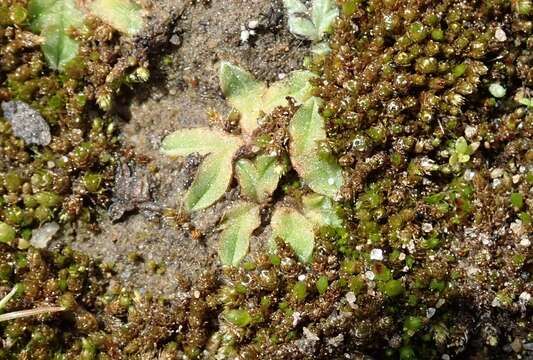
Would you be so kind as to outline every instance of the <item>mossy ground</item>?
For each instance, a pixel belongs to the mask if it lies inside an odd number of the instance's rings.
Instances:
[[[531,22],[524,8],[528,1],[435,2],[431,1],[349,1],[343,3],[343,16],[332,36],[332,55],[312,66],[323,73],[318,92],[326,101],[330,145],[349,174],[342,210],[349,224],[345,231],[322,229],[311,266],[304,266],[281,244],[279,257],[258,256],[238,269],[219,271],[214,260],[216,236],[212,231],[225,204],[237,197],[233,193],[210,213],[187,219],[172,210],[176,194],[183,190],[196,165],[192,157],[184,165],[164,161],[156,154],[160,138],[176,127],[204,123],[206,107],[224,110],[212,65],[221,57],[228,61],[247,55],[241,64],[268,81],[297,65],[298,56],[285,57],[284,45],[289,53],[299,46],[285,31],[266,29],[255,45],[239,44],[240,26],[264,15],[263,23],[278,27],[280,4],[257,1],[258,9],[236,10],[241,6],[232,0],[186,7],[177,28],[187,30],[177,51],[154,66],[164,68],[150,87],[135,90],[139,100],[132,105],[119,101],[118,115],[131,118],[128,124],[118,121],[126,149],[115,155],[145,169],[154,188],[149,204],[137,204],[146,214],[134,214],[115,224],[99,219],[101,234],[87,227],[70,226],[64,238],[52,244],[52,252],[0,245],[0,296],[19,283],[24,291],[8,304],[7,311],[46,305],[65,306],[65,312],[1,324],[0,359],[166,359],[197,358],[286,359],[443,358],[527,358],[533,338],[529,294],[533,294],[531,251],[525,240],[531,240],[531,114],[515,100],[531,86],[529,42]],[[2,136],[23,158],[19,159],[6,150],[5,171],[36,163],[33,153],[21,150],[7,128]],[[496,81],[507,89],[505,98],[494,98],[488,89]],[[82,192],[83,203],[91,205],[93,220],[98,213],[92,193]],[[64,244],[73,241],[71,245],[105,261],[94,261]],[[220,25],[215,22],[228,8],[236,11]],[[99,163],[90,163],[89,171],[104,172]],[[506,33],[506,40],[496,40],[498,28]],[[468,145],[479,143],[475,151],[462,145],[461,136]],[[448,159],[455,152],[462,156],[457,163]],[[109,174],[105,188],[111,189],[113,173]],[[22,184],[15,193],[24,195]],[[75,176],[85,176],[85,167]]]

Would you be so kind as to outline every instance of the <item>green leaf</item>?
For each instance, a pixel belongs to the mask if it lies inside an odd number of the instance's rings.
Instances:
[[[133,36],[137,34],[142,30],[144,23],[140,6],[128,0],[97,0],[90,4],[90,12],[114,28],[128,35]]]
[[[342,171],[335,159],[330,153],[326,153],[319,151],[319,144],[326,140],[326,134],[324,128],[324,121],[319,112],[319,99],[315,98],[311,98],[297,111],[290,123],[289,128],[289,132],[291,137],[290,150],[290,155],[292,164],[300,176],[314,192],[333,198],[336,196],[343,183]]]
[[[226,97],[230,105],[240,112],[241,117],[240,122],[241,129],[245,134],[250,135],[258,126],[258,119],[261,113],[269,113],[279,106],[285,106],[288,104],[286,98],[289,96],[294,98],[297,103],[302,103],[308,99],[311,95],[312,86],[309,81],[317,76],[309,71],[294,71],[288,77],[273,84],[268,88],[266,84],[255,79],[252,74],[238,67],[227,62],[222,62],[220,68],[219,74],[221,90]]]
[[[239,111],[241,115],[241,119],[240,123],[242,131],[247,134],[251,134],[258,126],[257,121],[261,108],[261,98],[267,88],[266,84],[257,80],[248,72],[234,65],[227,62],[222,62],[219,71],[220,86],[223,93],[232,107]]]
[[[271,224],[273,231],[272,235],[273,239],[280,237],[284,242],[288,243],[302,262],[309,262],[311,259],[314,246],[314,239],[313,224],[297,211],[295,209],[284,207],[279,207],[274,212],[271,220]]]
[[[342,221],[336,213],[333,201],[329,198],[318,194],[310,194],[302,197],[303,207],[303,211],[308,220],[317,226],[325,226],[342,227]]]
[[[287,163],[274,156],[260,155],[252,162],[246,159],[239,160],[236,164],[236,173],[242,193],[250,199],[260,203],[264,202],[275,190],[281,177],[287,171]]]
[[[290,32],[295,35],[301,36],[307,39],[312,41],[316,41],[320,40],[319,32],[313,23],[309,20],[303,17],[297,16],[289,16],[288,24]]]
[[[165,137],[161,145],[161,152],[166,155],[171,156],[186,156],[193,153],[198,153],[203,156],[213,153],[231,151],[235,151],[242,145],[242,141],[238,137],[230,135],[220,130],[208,128],[191,128],[187,129],[180,129]]]
[[[233,152],[223,152],[221,153],[209,155],[202,163],[199,168],[196,176],[186,194],[184,201],[185,209],[190,212],[197,211],[208,207],[214,203],[224,195],[230,184],[232,177],[232,164]]]
[[[283,3],[289,15],[291,15],[297,13],[303,13],[307,12],[307,9],[303,3],[298,0],[284,0]]]
[[[42,49],[45,56],[51,68],[57,70],[63,70],[64,66],[76,56],[78,51],[78,42],[69,37],[68,32],[69,28],[78,28],[83,25],[84,17],[83,13],[78,9],[74,0],[31,0],[28,7],[31,18],[31,27],[34,32],[39,33],[45,40]]]
[[[184,199],[185,209],[190,212],[196,211],[208,207],[218,200],[226,191],[231,181],[233,172],[232,163],[233,157],[238,149],[242,146],[242,140],[238,137],[230,135],[220,130],[205,128],[194,128],[190,129],[181,129],[166,137],[162,142],[161,153],[172,156],[185,156],[193,153],[197,153],[206,157],[198,169],[196,176],[186,194]]]
[[[219,256],[223,264],[237,266],[246,255],[248,251],[250,238],[253,232],[260,224],[259,206],[246,202],[241,202],[230,209],[225,215],[225,219],[222,225],[223,229],[220,238]]]
[[[314,25],[318,31],[319,37],[321,40],[325,33],[329,31],[334,21],[339,15],[339,11],[336,5],[334,0],[313,0],[313,4],[311,16]]]
[[[290,73],[288,77],[272,84],[266,91],[262,99],[262,112],[269,113],[279,106],[285,106],[288,104],[286,98],[291,97],[295,99],[297,104],[301,104],[311,97],[312,89],[312,85],[310,82],[311,79],[316,78],[316,75],[309,71],[299,70]]]

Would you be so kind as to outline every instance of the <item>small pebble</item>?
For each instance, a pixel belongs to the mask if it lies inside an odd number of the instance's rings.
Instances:
[[[31,245],[35,247],[35,248],[44,249],[48,246],[48,244],[53,237],[59,230],[59,226],[56,222],[51,222],[45,224],[39,228],[33,230],[31,239],[30,240]]]
[[[433,227],[431,223],[423,223],[422,226],[422,231],[426,232],[427,233],[431,232],[433,229]]]
[[[384,257],[383,256],[383,251],[380,249],[372,249],[370,253],[370,259],[373,260],[382,261]]]
[[[27,104],[21,101],[11,101],[7,102],[2,102],[1,107],[5,117],[11,125],[13,133],[16,136],[23,139],[26,144],[47,145],[51,142],[51,134],[49,125],[41,115]]]
[[[248,41],[250,37],[250,32],[247,30],[242,30],[240,34],[240,39],[242,43],[248,42]]]
[[[506,90],[501,84],[497,83],[492,83],[489,87],[489,91],[493,97],[494,96],[496,98],[501,98],[505,96],[506,94]]]
[[[499,42],[503,42],[507,40],[507,37],[505,31],[500,28],[497,28],[495,32],[495,37]]]
[[[436,311],[436,309],[432,307],[431,307],[427,309],[426,313],[426,317],[429,318],[433,317],[435,315]]]
[[[374,280],[375,276],[375,274],[371,271],[366,271],[365,273],[365,277],[369,280]]]

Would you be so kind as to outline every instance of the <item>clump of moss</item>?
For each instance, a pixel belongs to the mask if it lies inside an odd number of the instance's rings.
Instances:
[[[86,222],[90,220],[98,206],[105,207],[109,206],[109,191],[113,180],[119,146],[114,115],[103,112],[111,109],[114,95],[125,86],[146,80],[148,76],[146,50],[123,38],[109,26],[92,17],[87,17],[84,31],[72,30],[72,36],[80,42],[78,56],[66,65],[63,73],[54,72],[47,66],[40,48],[42,39],[29,30],[30,19],[25,1],[0,1],[0,102],[22,101],[41,114],[51,128],[52,139],[49,145],[41,147],[29,146],[21,139],[14,136],[9,122],[0,115],[0,220],[17,230],[17,235],[31,236],[31,229],[52,220],[65,222],[80,219]]]
[[[532,86],[530,55],[531,18],[529,12],[520,10],[524,2],[478,1],[349,1],[344,1],[343,13],[331,40],[332,53],[324,59],[318,93],[326,102],[322,112],[327,119],[329,141],[349,179],[343,191],[345,202],[344,210],[351,229],[349,242],[343,241],[339,248],[348,256],[365,256],[377,248],[385,254],[382,264],[371,269],[378,289],[386,296],[399,296],[406,305],[396,305],[395,318],[420,307],[435,308],[453,298],[459,299],[460,306],[484,309],[495,307],[493,314],[504,310],[520,323],[525,309],[531,310],[531,303],[522,301],[531,293],[531,189],[533,115],[520,101]],[[435,341],[439,353],[461,353],[468,345],[465,340],[453,349],[442,337],[442,321],[438,315],[423,321],[429,333],[428,342]],[[498,328],[494,341],[481,334],[482,342],[503,348],[512,341],[499,325],[489,322],[484,325]],[[413,335],[401,339],[400,358],[410,358],[411,351],[419,357],[432,355],[411,344]],[[463,324],[448,322],[453,327],[462,326],[470,335],[482,319],[475,317]],[[446,316],[460,319],[459,308],[450,307]],[[528,335],[524,333],[518,339],[527,343]],[[495,84],[503,90],[494,95]]]

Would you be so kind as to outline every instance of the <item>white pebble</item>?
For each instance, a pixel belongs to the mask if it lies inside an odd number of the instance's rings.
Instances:
[[[292,314],[293,320],[292,325],[295,326],[298,324],[301,318],[301,314],[299,312],[295,312]]]
[[[351,291],[346,294],[346,299],[349,304],[352,305],[355,303],[356,299],[356,295],[352,292]]]
[[[527,292],[522,292],[519,297],[519,301],[524,304],[528,304],[531,299],[531,294],[530,294]]]
[[[59,225],[55,222],[51,222],[45,224],[37,229],[33,230],[32,235],[30,242],[35,248],[43,249],[47,247],[50,241],[59,229]]]
[[[300,281],[304,281],[306,279],[306,275],[302,274],[298,276],[298,280]]]
[[[505,31],[500,28],[497,28],[495,32],[495,37],[497,41],[503,42],[507,40],[507,37]]]
[[[466,169],[463,176],[466,181],[471,181],[474,177],[476,172],[470,169]]]
[[[249,40],[250,36],[250,32],[247,30],[243,30],[242,32],[241,30],[240,38],[241,42],[247,42]]]
[[[426,317],[429,318],[433,317],[435,315],[436,311],[436,309],[432,307],[431,307],[427,309],[426,313]]]
[[[527,237],[523,237],[520,242],[520,245],[524,247],[529,247],[531,244],[531,242]]]
[[[465,129],[465,136],[470,139],[474,137],[476,135],[477,131],[476,127],[468,125]]]
[[[369,280],[374,280],[375,276],[375,274],[371,271],[366,271],[365,273],[365,277]]]
[[[433,229],[433,227],[431,223],[423,223],[422,226],[422,231],[423,231],[427,233],[432,231]]]
[[[501,84],[497,83],[492,83],[489,87],[489,91],[491,94],[493,96],[497,98],[501,98],[505,96],[506,94],[506,90]]]
[[[490,174],[491,178],[493,179],[501,177],[503,174],[503,169],[499,168],[496,168],[492,170]]]
[[[380,249],[372,249],[370,253],[370,259],[373,260],[382,261],[384,257],[383,256],[383,251]]]
[[[259,23],[259,21],[257,20],[251,20],[250,22],[249,20],[248,27],[250,29],[256,29],[258,27]]]

